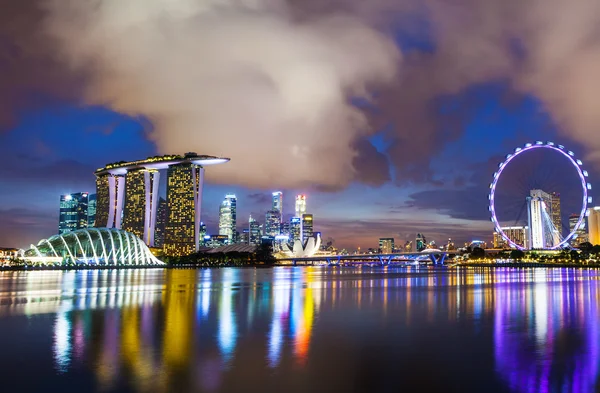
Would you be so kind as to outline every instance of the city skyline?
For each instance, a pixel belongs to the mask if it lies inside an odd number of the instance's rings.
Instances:
[[[294,196],[305,192],[311,199],[310,213],[318,217],[318,228],[340,248],[373,247],[381,237],[395,237],[399,245],[421,233],[440,243],[451,237],[459,244],[479,237],[491,241],[492,230],[486,204],[487,188],[498,163],[515,147],[536,140],[561,142],[585,161],[592,185],[599,184],[600,158],[596,132],[595,85],[586,81],[587,70],[595,70],[590,52],[571,68],[571,56],[536,56],[559,36],[580,51],[595,50],[564,30],[563,24],[532,42],[520,34],[531,31],[524,17],[510,33],[494,30],[508,22],[502,18],[513,13],[493,13],[498,23],[469,26],[471,31],[493,30],[466,36],[454,23],[444,25],[449,31],[430,31],[427,22],[448,21],[443,2],[432,2],[430,14],[416,16],[426,22],[410,28],[380,17],[375,24],[370,18],[390,11],[375,1],[367,7],[340,8],[332,2],[331,11],[353,15],[370,46],[328,38],[319,30],[307,46],[298,45],[298,26],[285,24],[285,48],[322,45],[329,57],[315,59],[311,50],[294,53],[276,49],[272,64],[252,52],[237,53],[242,46],[230,42],[223,46],[234,50],[242,72],[233,75],[218,65],[227,51],[204,52],[208,46],[198,45],[198,51],[172,51],[196,33],[169,36],[169,44],[150,53],[131,50],[134,64],[147,64],[149,74],[129,65],[130,56],[93,57],[104,54],[72,52],[88,46],[89,35],[73,34],[71,21],[60,20],[63,14],[54,9],[45,10],[62,32],[10,27],[17,14],[37,25],[41,12],[35,0],[9,5],[0,18],[0,41],[10,48],[29,47],[28,51],[11,50],[2,75],[8,86],[0,92],[0,149],[3,164],[0,168],[0,206],[0,247],[22,247],[54,233],[59,213],[55,203],[59,195],[95,190],[93,171],[109,162],[196,151],[232,158],[232,163],[207,174],[202,216],[211,233],[216,233],[218,207],[224,194],[231,192],[238,196],[240,225],[251,215],[262,222],[273,190],[285,193],[282,222],[294,212]],[[73,69],[66,58],[80,59],[82,64],[105,64],[122,71],[109,84],[101,70]],[[480,39],[483,53],[456,53],[453,43]],[[464,4],[472,23],[487,14],[485,5],[475,1]],[[291,9],[318,23],[326,16],[295,4]],[[580,12],[581,8],[566,9],[562,6],[544,10],[544,17]],[[99,16],[89,21],[99,29],[109,31],[116,27]],[[269,42],[279,35],[270,33],[256,44],[282,49],[279,42]],[[153,18],[138,27],[141,35],[156,32]],[[303,81],[283,70],[282,64],[297,64]],[[336,26],[334,37],[345,37],[353,26]],[[514,5],[525,15],[541,6]],[[128,35],[121,44],[129,48],[141,47]],[[212,85],[206,75],[220,75],[221,86]],[[197,56],[216,60],[198,67]],[[177,78],[177,84],[161,80],[164,74]],[[125,88],[130,81],[145,89]],[[562,224],[574,210],[566,208]],[[536,70],[539,77],[524,84]],[[122,97],[123,91],[131,91],[134,96]],[[489,43],[485,37],[503,37]],[[562,70],[558,77],[548,69]]]

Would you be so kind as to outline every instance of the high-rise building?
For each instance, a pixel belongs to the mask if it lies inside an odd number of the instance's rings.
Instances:
[[[190,163],[172,164],[167,168],[167,217],[165,233],[164,249],[165,255],[182,256],[192,254],[198,250],[200,239],[200,222],[202,187],[204,170],[201,166]]]
[[[557,193],[548,193],[539,189],[530,190],[530,195],[528,198],[528,225],[530,229],[529,235],[530,237],[529,243],[532,249],[544,249],[559,244],[562,238],[562,224],[560,208],[560,195]]]
[[[229,244],[232,244],[236,242],[237,212],[237,200],[236,196],[232,194],[228,194],[223,201],[220,206],[219,215],[219,235],[227,236],[229,240]]]
[[[307,213],[306,212],[306,196],[304,195],[298,195],[296,196],[295,209],[295,217],[301,218],[303,214]]]
[[[250,240],[249,233],[249,228],[244,228],[246,229],[243,229],[241,234],[240,235],[239,243],[244,244],[249,244]]]
[[[96,173],[96,227],[121,228],[123,203],[125,192],[125,176],[121,174],[114,174],[110,172]]]
[[[393,253],[395,245],[394,242],[394,238],[380,238],[379,241],[379,252],[383,254],[389,254]]]
[[[558,232],[562,236],[563,230],[562,226],[561,209],[560,194],[555,192],[550,193],[550,213],[551,219],[554,225]]]
[[[274,237],[279,235],[281,230],[281,218],[279,210],[271,210],[266,212],[265,219],[265,234],[268,236],[272,236]]]
[[[293,217],[290,221],[290,226],[289,233],[290,239],[294,241],[298,240],[302,240],[302,227],[301,229],[302,219],[299,217]]]
[[[272,193],[272,209],[270,210],[277,211],[279,212],[280,221],[281,220],[283,219],[283,193],[279,191]]]
[[[207,230],[206,226],[202,221],[200,224],[199,235],[199,239],[204,239],[207,234]]]
[[[167,217],[167,202],[162,196],[159,200],[156,217],[156,222],[154,242],[154,247],[159,248],[163,248],[165,241],[165,236]]]
[[[493,234],[493,247],[496,249],[503,249],[507,247],[507,243],[504,239],[499,232],[494,231]]]
[[[575,234],[573,238],[571,239],[570,244],[573,246],[578,246],[582,243],[589,241],[586,226],[585,220],[582,221],[580,227],[576,227],[579,220],[579,214],[572,214],[569,218],[569,229],[570,233],[574,232]]]
[[[230,159],[191,153],[183,155],[158,156],[131,162],[122,161],[106,165],[95,172],[97,193],[96,214],[96,227],[121,228],[123,220],[128,230],[140,235],[149,246],[154,246],[159,198],[158,194],[160,170],[166,170],[168,175],[167,188],[167,218],[168,224],[165,230],[165,250],[168,255],[181,255],[198,250],[204,166],[225,163]]]
[[[281,235],[288,236],[288,238],[291,237],[290,226],[290,222],[288,221],[284,221],[286,222],[282,222],[281,227]]]
[[[152,247],[154,246],[154,235],[157,206],[158,206],[157,194],[149,192],[155,187],[158,192],[159,172],[155,170],[140,169],[129,171],[126,176],[125,185],[127,191],[125,195],[125,202],[123,210],[123,214],[122,229],[132,233],[143,239],[145,243]]]
[[[313,236],[313,215],[311,214],[303,214],[302,217],[301,226],[302,234],[302,238],[301,238],[303,241]]]
[[[96,194],[92,194],[88,195],[88,222],[87,224],[88,228],[92,228],[96,226],[96,207],[97,203]]]
[[[260,226],[259,222],[255,220],[251,215],[249,218],[249,244],[252,245],[260,245],[261,241],[261,235]]]
[[[419,252],[426,249],[427,247],[426,237],[423,234],[419,233],[418,232],[415,241],[416,252],[417,251]]]
[[[588,210],[588,234],[589,242],[594,245],[600,245],[600,207],[594,207],[589,209]]]
[[[75,193],[71,194],[61,195],[60,200],[59,223],[59,234],[62,234],[70,232],[74,230],[86,228],[88,227],[88,193]]]
[[[528,248],[528,227],[518,226],[514,226],[512,227],[503,227],[501,228],[510,241],[519,246],[523,247]],[[494,248],[506,248],[510,247],[509,243],[498,233],[494,231]]]

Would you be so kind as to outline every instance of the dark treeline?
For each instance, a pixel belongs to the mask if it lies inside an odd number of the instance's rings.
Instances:
[[[276,259],[272,254],[272,247],[266,243],[257,247],[254,252],[243,252],[233,251],[225,253],[219,252],[199,252],[185,256],[178,257],[172,256],[166,256],[161,259],[171,267],[184,266],[213,267],[224,267],[235,266],[239,267],[250,266],[272,266],[276,263]]]

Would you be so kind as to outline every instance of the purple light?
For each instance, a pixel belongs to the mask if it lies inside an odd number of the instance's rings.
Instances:
[[[489,198],[490,204],[489,209],[491,213],[491,220],[494,224],[496,232],[500,234],[504,240],[508,242],[511,246],[521,250],[525,250],[525,248],[511,241],[501,228],[495,210],[495,195],[497,183],[500,178],[503,171],[512,160],[519,155],[533,149],[542,148],[549,149],[560,153],[570,161],[577,171],[579,175],[583,192],[583,202],[578,221],[574,228],[579,228],[585,217],[589,201],[588,196],[588,191],[591,187],[586,180],[587,172],[582,170],[580,166],[574,157],[574,153],[570,151],[568,153],[564,151],[564,146],[560,145],[556,148],[552,142],[548,142],[548,145],[528,144],[523,148],[516,148],[514,154],[507,155],[507,159],[499,165],[499,169],[494,175],[494,179],[491,184]],[[552,250],[558,249],[567,244],[575,234],[575,229],[560,243],[550,248]]]

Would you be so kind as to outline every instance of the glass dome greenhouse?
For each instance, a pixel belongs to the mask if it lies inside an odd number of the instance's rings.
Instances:
[[[55,261],[60,260],[64,263],[70,263],[92,265],[112,265],[116,266],[131,265],[162,265],[163,263],[154,256],[144,242],[133,234],[120,229],[112,228],[89,228],[74,231],[60,235],[56,235],[40,241],[25,252],[24,256],[43,261],[45,258]]]

